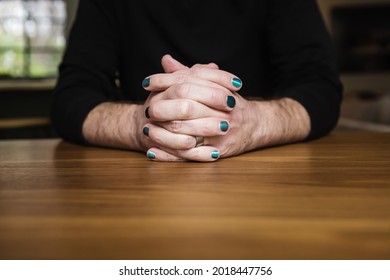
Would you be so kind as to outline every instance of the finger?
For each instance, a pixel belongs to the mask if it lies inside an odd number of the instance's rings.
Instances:
[[[187,99],[199,102],[207,106],[215,109],[224,111],[229,112],[233,110],[236,104],[236,100],[232,93],[228,91],[216,88],[212,88],[200,85],[194,84],[185,83],[172,86],[164,92],[158,95],[155,95],[152,102],[156,102],[160,100]]]
[[[177,150],[186,149],[190,149],[196,146],[196,138],[190,135],[176,134],[156,125],[150,123],[145,125],[143,129],[143,134],[151,140],[155,145],[153,146],[163,147]]]
[[[172,73],[177,71],[182,70],[188,69],[188,67],[182,64],[171,56],[172,55],[166,54],[168,55],[164,55],[161,60],[161,64],[163,68],[166,73]]]
[[[226,119],[228,118],[228,114],[222,111],[216,110],[198,102],[192,100],[186,99],[176,99],[174,100],[162,100],[154,102],[147,107],[145,111],[145,116],[149,119],[153,121],[163,121],[186,120],[202,118],[211,117]]]
[[[213,63],[209,63],[208,66],[213,69],[219,69],[219,66],[217,64]]]
[[[180,158],[174,155],[168,153],[161,149],[157,148],[152,148],[148,150],[146,154],[148,159],[152,160],[153,161],[172,162],[180,162],[187,161],[186,159]]]
[[[234,75],[226,71],[217,69],[213,69],[209,67],[194,67],[187,70],[189,71],[189,75],[192,76],[210,81],[220,85],[232,91],[237,91],[241,89],[243,84],[241,79]]]
[[[152,148],[148,150],[147,154],[148,158],[157,161],[181,161],[185,160],[203,162],[210,162],[215,161],[219,159],[219,151],[214,147],[206,146],[202,146],[188,150],[178,150],[178,151],[166,149]]]
[[[218,88],[222,90],[229,91],[229,90],[222,86],[213,82],[193,76],[191,76],[181,71],[173,73],[161,73],[152,75],[148,77],[143,80],[142,85],[146,91],[152,91],[157,91],[155,92],[163,91],[175,85],[184,83],[188,83],[201,85],[214,88]]]
[[[172,57],[171,55],[167,54],[162,57],[161,62],[163,68],[165,73],[172,73],[181,70],[185,70],[190,68],[185,65],[184,65],[177,60]],[[210,64],[197,64],[192,67],[208,67],[212,69],[219,69],[219,67],[217,64],[213,63],[208,63]]]
[[[158,125],[171,132],[177,134],[196,135],[198,136],[209,137],[222,136],[228,133],[230,124],[226,119],[212,118],[202,118],[200,119],[179,121],[163,122],[159,122]]]
[[[192,66],[192,68],[199,67],[199,68],[203,67],[207,67],[211,69],[215,69],[218,70],[219,68],[219,66],[217,64],[213,63],[209,63],[207,64],[196,64]]]

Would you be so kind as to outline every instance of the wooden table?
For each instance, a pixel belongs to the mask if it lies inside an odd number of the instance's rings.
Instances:
[[[266,149],[212,163],[165,163],[151,162],[141,153],[78,146],[57,140],[0,141],[0,259],[390,259],[389,238],[390,134],[346,132],[337,132],[327,137],[313,142]]]

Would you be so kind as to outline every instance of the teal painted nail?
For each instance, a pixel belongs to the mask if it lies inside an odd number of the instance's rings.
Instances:
[[[145,110],[145,117],[149,119],[150,117],[149,112],[149,108],[148,106]]]
[[[214,159],[218,159],[219,157],[219,152],[220,151],[216,150],[211,153],[211,157]]]
[[[147,155],[148,159],[155,159],[156,157],[155,153],[149,151],[148,153],[147,151]]]
[[[223,133],[224,132],[228,131],[229,127],[229,123],[226,121],[221,121],[220,124],[220,129]]]
[[[228,107],[233,108],[235,107],[236,103],[236,101],[234,97],[232,96],[228,96],[227,99],[227,103]]]
[[[149,136],[149,128],[145,126],[143,129],[143,133],[145,136]]]
[[[237,88],[240,88],[242,85],[242,81],[238,78],[233,78],[232,81],[232,85]]]
[[[146,88],[150,86],[150,78],[148,77],[143,80],[142,85],[145,89]]]

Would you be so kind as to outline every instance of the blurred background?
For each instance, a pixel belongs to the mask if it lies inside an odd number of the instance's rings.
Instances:
[[[78,0],[0,0],[0,139],[40,138],[57,137],[50,125],[49,116],[51,97],[57,74],[57,68],[62,56],[66,43],[66,39],[75,16]],[[342,113],[337,130],[365,130],[390,132],[390,0],[317,0],[326,23],[334,39],[341,75],[345,90]]]

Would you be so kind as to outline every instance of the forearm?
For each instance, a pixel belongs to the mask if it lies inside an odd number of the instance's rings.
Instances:
[[[133,150],[144,151],[146,149],[143,143],[141,142],[142,126],[140,118],[143,116],[141,105],[125,103],[109,103],[103,103],[94,108],[88,115],[83,124],[83,136],[90,144],[100,146]]]
[[[268,101],[250,101],[252,104],[253,114],[255,117],[252,141],[250,149],[285,144],[304,140],[308,135],[310,131],[310,117],[302,105],[293,99],[287,98],[281,98],[283,99]]]

